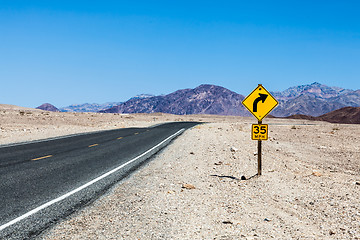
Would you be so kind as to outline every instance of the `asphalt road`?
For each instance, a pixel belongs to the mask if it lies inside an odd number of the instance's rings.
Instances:
[[[175,122],[148,128],[133,128],[112,130],[28,143],[10,146],[0,146],[0,239],[23,239],[34,238],[45,229],[55,222],[65,217],[75,211],[80,207],[90,202],[100,195],[115,183],[122,179],[137,168],[151,156],[188,128],[195,126],[196,122]]]

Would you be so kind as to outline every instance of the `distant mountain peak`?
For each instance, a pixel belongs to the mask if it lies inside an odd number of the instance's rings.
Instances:
[[[182,89],[166,95],[142,99],[132,99],[118,106],[102,111],[100,112],[117,113],[151,113],[160,112],[180,115],[195,114],[207,114],[230,115],[239,115],[246,116],[250,115],[241,104],[241,102],[245,97],[241,95],[219,86],[208,84],[203,84],[193,89]]]
[[[218,91],[221,92],[236,93],[228,89],[221,86],[210,84],[202,84],[192,90],[197,91],[204,91],[208,92],[209,91],[214,92]]]
[[[40,109],[42,110],[56,112],[60,112],[60,110],[53,105],[49,103],[45,103],[41,105],[36,108],[36,109]]]
[[[291,87],[281,92],[273,92],[274,97],[279,100],[285,100],[285,101],[289,100],[294,99],[302,95],[313,95],[319,98],[323,98],[325,99],[334,97],[338,97],[340,95],[348,92],[352,90],[347,90],[342,88],[336,87],[330,87],[326,85],[322,84],[318,82],[312,82],[314,83],[304,85],[294,86],[296,87]]]
[[[272,114],[275,116],[287,116],[295,114],[303,114],[313,116],[318,116],[346,106],[354,106],[352,107],[360,106],[360,92],[355,91],[338,87],[332,87],[316,82],[306,85],[302,85],[289,88],[282,92],[275,92],[273,96],[280,101],[280,105],[276,108]]]
[[[194,89],[198,89],[213,88],[223,88],[223,87],[211,84],[202,84],[200,85]]]
[[[156,96],[152,94],[139,94],[135,96],[130,99],[142,99]]]
[[[318,82],[312,82],[314,83],[310,84],[310,86],[315,86],[319,87],[320,86],[324,86],[324,85]]]

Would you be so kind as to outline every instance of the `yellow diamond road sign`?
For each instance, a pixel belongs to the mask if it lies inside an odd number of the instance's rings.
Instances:
[[[252,91],[242,102],[243,105],[260,121],[278,105],[278,102],[260,83],[257,88]]]

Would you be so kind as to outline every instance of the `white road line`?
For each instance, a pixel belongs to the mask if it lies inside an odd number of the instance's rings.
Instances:
[[[165,142],[174,137],[182,133],[186,129],[181,129],[158,144],[140,155],[108,172],[79,187],[63,195],[44,204],[18,217],[7,223],[0,226],[0,231],[36,213],[52,205],[53,204],[63,200],[72,195],[99,181],[133,162],[144,156],[153,150],[159,147]]]

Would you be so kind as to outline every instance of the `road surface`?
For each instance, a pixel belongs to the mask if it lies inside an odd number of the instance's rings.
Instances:
[[[58,220],[70,214],[85,204],[90,202],[120,180],[136,169],[151,156],[188,128],[195,126],[196,122],[174,122],[148,128],[133,128],[112,130],[65,137],[61,138],[0,147],[0,239],[17,239],[32,238]]]

